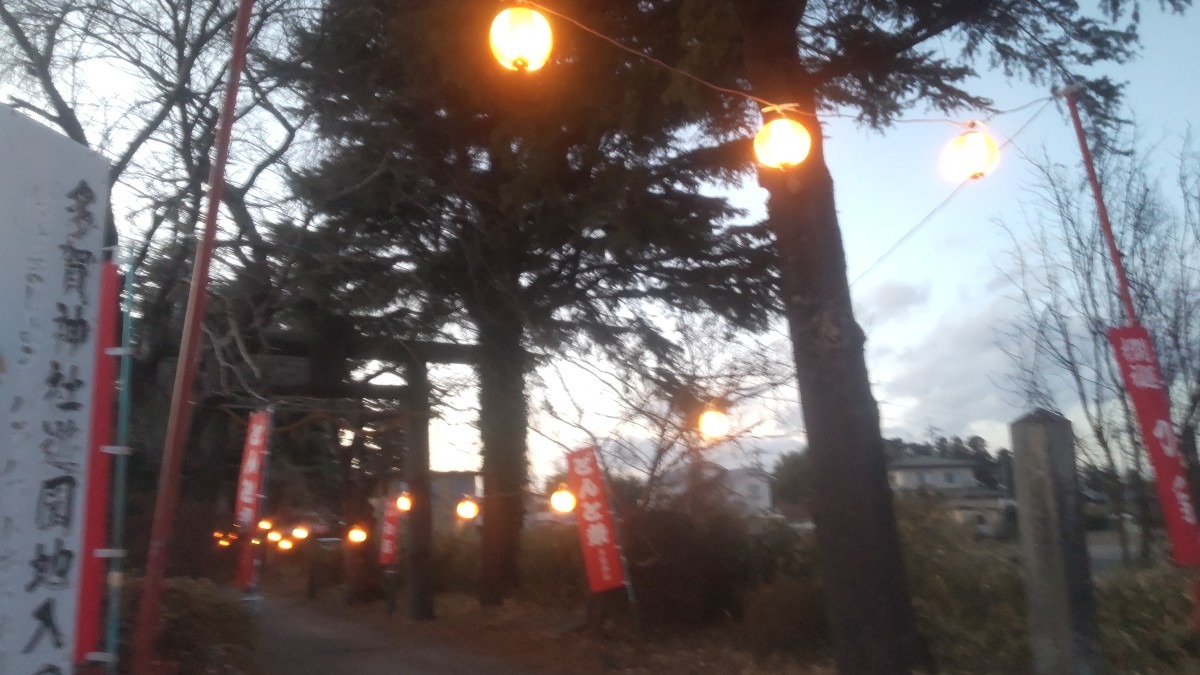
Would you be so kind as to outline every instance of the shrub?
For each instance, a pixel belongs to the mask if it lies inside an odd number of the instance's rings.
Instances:
[[[750,536],[744,520],[731,513],[709,512],[697,517],[682,512],[662,509],[641,512],[627,521],[627,552],[637,598],[639,615],[647,627],[685,626],[696,627],[721,619],[739,616],[741,600],[753,578]]]
[[[785,577],[759,586],[747,595],[743,616],[743,633],[746,643],[757,657],[780,653],[807,660],[821,657],[828,652],[830,640],[829,626],[822,595],[823,591],[815,577],[811,575],[803,578]]]
[[[815,542],[812,532],[799,530],[789,523],[778,520],[759,521],[750,531],[750,560],[755,583],[770,583],[780,578],[799,579],[815,578],[818,573]]]
[[[257,630],[237,592],[219,588],[210,581],[183,577],[165,579],[163,588],[160,621],[162,626],[157,646],[158,655],[164,661],[176,662],[180,665],[179,675],[248,675],[262,672],[257,656]],[[128,663],[129,653],[128,646],[141,589],[141,578],[129,578],[126,583],[123,594],[122,663]]]
[[[905,559],[914,605],[922,631],[939,666],[953,673],[1009,673],[1028,672],[1030,655],[1027,634],[1024,593],[1018,559],[1011,550],[989,540],[976,540],[969,529],[957,523],[936,499],[903,498],[896,501],[898,523],[905,549]]]
[[[989,540],[977,540],[968,529],[958,524],[936,499],[897,499],[897,518],[905,550],[906,567],[921,632],[942,672],[961,674],[1006,674],[1031,672],[1025,597],[1019,561],[1014,549]],[[1163,564],[1149,569],[1122,569],[1098,582],[1096,590],[1102,655],[1108,673],[1154,675],[1200,672],[1200,639],[1192,624],[1191,572]],[[757,654],[784,653],[806,659],[819,658],[828,646],[828,627],[811,538],[768,529],[755,538],[765,583],[747,595],[742,628],[747,643]]]
[[[807,660],[822,655],[829,649],[829,627],[818,572],[814,538],[811,532],[802,532],[785,522],[771,520],[763,522],[752,531],[751,558],[756,586],[746,594],[742,621],[744,638],[751,651],[760,656],[779,653]]]
[[[535,600],[552,604],[574,604],[585,598],[587,594],[587,581],[578,533],[574,525],[558,523],[547,523],[526,528],[523,532],[520,566],[523,593]]]
[[[480,570],[480,540],[473,528],[460,527],[449,533],[439,533],[435,536],[432,557],[434,591],[441,592],[453,591],[473,594],[477,589]]]
[[[1196,634],[1192,617],[1191,585],[1193,572],[1164,564],[1144,569],[1126,569],[1102,581],[1096,589],[1102,644],[1102,654],[1112,673],[1170,674],[1200,672],[1200,637]]]

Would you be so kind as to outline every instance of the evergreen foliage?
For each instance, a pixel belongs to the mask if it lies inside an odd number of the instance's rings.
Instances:
[[[536,73],[509,73],[494,64],[483,36],[496,8],[488,4],[335,0],[316,29],[301,36],[298,49],[309,58],[294,71],[329,150],[316,168],[297,175],[296,188],[318,206],[323,216],[317,227],[299,238],[306,272],[295,288],[297,304],[312,303],[327,312],[355,316],[357,329],[383,335],[472,335],[478,345],[485,488],[484,599],[494,601],[516,582],[515,550],[522,506],[517,496],[525,484],[525,380],[532,347],[556,347],[580,335],[602,345],[669,353],[670,343],[647,316],[656,306],[675,311],[716,311],[742,327],[761,328],[777,307],[774,257],[764,227],[731,227],[738,212],[722,197],[703,194],[706,187],[746,169],[745,155],[730,157],[722,144],[696,141],[697,123],[712,112],[661,101],[672,82],[670,74],[581,36],[561,41],[557,65]],[[625,2],[563,6],[589,25],[677,61],[680,2]]]

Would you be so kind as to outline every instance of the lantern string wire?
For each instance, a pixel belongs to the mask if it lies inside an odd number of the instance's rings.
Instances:
[[[567,22],[623,51],[718,92],[743,98],[761,104],[764,108],[763,112],[774,110],[790,112],[816,118],[818,113],[802,110],[795,103],[776,104],[745,91],[715,84],[683,69],[669,64],[643,51],[630,47],[611,37],[567,15],[530,0],[517,0],[518,4],[541,11]],[[1057,96],[1053,95],[1038,98],[1011,109],[993,111],[984,119],[991,120],[997,117],[1018,112],[1038,104],[1054,100]],[[963,122],[949,118],[910,118],[895,120],[895,123],[927,123],[950,124],[962,126]],[[832,112],[822,112],[822,116],[835,118],[858,119],[856,115]]]
[[[854,285],[888,258],[907,241],[934,218],[937,214],[959,195],[966,186],[975,180],[974,178],[966,178],[956,186],[946,198],[932,209],[880,256],[850,282],[850,287]],[[1013,134],[999,145],[1001,150],[1007,147],[1039,117],[1054,100],[1054,96],[1044,100],[1041,107]],[[1026,108],[1032,104],[1027,104],[1021,108]]]
[[[719,86],[663,61],[644,52],[625,45],[615,39],[587,26],[579,21],[561,13],[529,0],[520,0],[520,4],[529,6],[559,18],[604,41],[624,51],[696,82],[702,85],[720,92],[745,98],[763,105],[769,108],[779,108],[780,106],[769,101],[740,90]]]

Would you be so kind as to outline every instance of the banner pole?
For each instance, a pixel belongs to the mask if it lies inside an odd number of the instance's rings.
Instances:
[[[1128,326],[1140,328],[1140,322],[1133,302],[1128,279],[1112,228],[1102,189],[1079,114],[1076,96],[1079,89],[1078,85],[1070,85],[1061,92],[1066,101],[1095,203],[1100,224],[1114,269],[1118,287],[1118,293]],[[1200,566],[1191,565],[1194,576],[1192,589],[1193,599],[1193,628],[1200,633]],[[1154,461],[1155,455],[1151,448],[1153,432],[1144,421],[1139,420],[1147,451]],[[1171,427],[1169,401],[1164,392],[1166,424]],[[1157,476],[1160,494],[1163,490],[1164,476]],[[1156,356],[1153,369],[1160,372],[1160,365]],[[1124,358],[1118,351],[1115,355],[1119,362]],[[1191,525],[1195,526],[1195,514],[1193,508]],[[1162,508],[1168,509],[1168,502],[1163,499]],[[1172,514],[1164,514],[1170,524]],[[1172,426],[1166,433],[1175,434]],[[1127,385],[1131,395],[1135,391]],[[1159,454],[1166,451],[1158,448]],[[1135,398],[1135,409],[1139,408]],[[1114,341],[1114,351],[1118,347]],[[1161,383],[1164,390],[1167,384]]]
[[[209,177],[204,233],[196,248],[182,338],[168,420],[146,565],[136,625],[132,638],[132,671],[140,675],[152,675],[156,670],[156,643],[160,628],[160,605],[168,559],[168,547],[172,532],[180,485],[184,452],[191,420],[193,389],[203,336],[203,321],[206,311],[209,270],[216,237],[217,219],[224,188],[224,173],[236,111],[237,95],[249,41],[249,27],[254,0],[240,0],[235,19],[235,29],[227,81],[214,144],[214,157]]]
[[[1075,97],[1076,89],[1070,88],[1064,92],[1070,115],[1082,155],[1082,161],[1088,177],[1102,231],[1116,275],[1120,300],[1125,313],[1127,322],[1131,325],[1137,325],[1139,321],[1129,288],[1129,284],[1121,255],[1114,236],[1102,189],[1082,124]]]
[[[117,414],[116,447],[128,448],[129,427],[132,407],[132,336],[133,320],[132,316],[133,294],[136,281],[136,261],[131,250],[123,284],[122,303],[122,338],[118,380],[119,384]],[[108,675],[116,675],[119,671],[119,633],[121,617],[124,556],[115,556],[109,560],[108,578],[108,602],[106,618],[105,652],[112,656],[105,666]],[[116,455],[113,479],[111,547],[115,550],[123,550],[127,499],[128,456],[123,452]]]

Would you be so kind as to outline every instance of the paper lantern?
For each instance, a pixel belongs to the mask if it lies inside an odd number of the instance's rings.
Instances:
[[[948,180],[957,183],[969,179],[973,180],[981,178],[992,172],[998,165],[1000,157],[999,146],[979,122],[969,122],[967,131],[954,138],[941,153],[939,164],[942,175]]]
[[[756,135],[754,141],[754,151],[759,162],[768,167],[783,169],[798,165],[808,156],[811,148],[811,136],[805,127],[797,121],[789,118],[777,118],[767,123]]]
[[[549,21],[540,13],[527,7],[514,7],[503,10],[493,21],[490,32],[490,43],[493,55],[502,66],[510,70],[523,71],[533,71],[542,68],[548,60],[551,51],[553,39]]]
[[[574,510],[576,506],[576,496],[564,485],[559,486],[555,492],[551,495],[550,502],[552,508],[559,513],[568,513]]]

